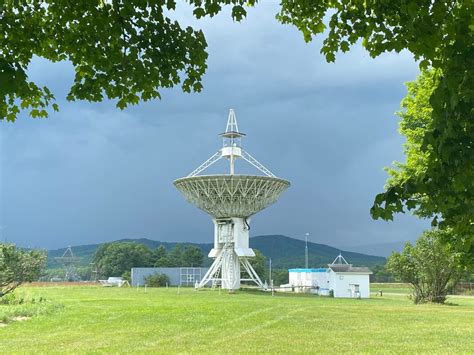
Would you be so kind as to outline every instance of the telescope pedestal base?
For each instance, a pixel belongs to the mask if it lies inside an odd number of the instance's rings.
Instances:
[[[213,287],[217,286],[220,281],[221,288],[231,290],[229,291],[240,289],[240,281],[251,281],[258,285],[260,289],[265,289],[265,287],[261,280],[251,265],[247,257],[239,257],[235,251],[233,243],[229,243],[229,245],[226,245],[221,249],[216,250],[216,254],[214,262],[197,287],[200,288],[204,287],[211,282]],[[246,271],[250,278],[241,279],[241,266],[245,272]]]

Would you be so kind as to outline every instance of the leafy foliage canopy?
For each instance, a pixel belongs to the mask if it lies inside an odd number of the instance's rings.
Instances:
[[[130,242],[115,242],[103,244],[96,250],[92,260],[97,266],[101,277],[122,276],[134,267],[190,267],[188,266],[201,267],[204,256],[200,248],[192,245],[185,245],[177,244],[169,253],[162,245],[153,250],[142,244]]]
[[[403,110],[397,113],[400,118],[400,132],[406,137],[405,150],[406,159],[405,163],[395,163],[395,168],[387,169],[389,176],[384,192],[376,196],[371,212],[374,218],[391,219],[394,213],[401,212],[405,209],[411,210],[420,217],[434,217],[432,225],[450,226],[455,228],[456,232],[444,235],[460,249],[474,251],[474,165],[468,156],[464,155],[467,165],[457,166],[455,171],[451,170],[443,172],[439,170],[435,173],[432,168],[432,156],[438,154],[434,146],[425,144],[427,138],[435,125],[433,115],[434,109],[430,103],[430,99],[438,86],[441,79],[441,70],[423,70],[416,81],[407,84],[408,94],[402,101]],[[452,155],[450,159],[460,159]],[[443,185],[438,185],[441,180]]]
[[[97,266],[102,277],[121,276],[133,267],[146,267],[152,265],[152,253],[150,249],[143,244],[123,242],[124,243],[107,243],[100,246],[94,255],[93,261]]]
[[[447,295],[450,290],[460,279],[467,272],[469,263],[469,256],[464,253],[454,250],[449,244],[443,243],[443,239],[446,239],[446,234],[453,233],[449,230],[435,230],[426,232],[419,238],[414,246],[408,242],[401,253],[393,253],[388,260],[387,267],[400,281],[410,283],[413,287],[413,299],[415,303],[431,302],[440,303],[444,303]]]
[[[406,138],[417,141],[416,146],[407,149],[417,149],[421,164],[419,174],[397,188],[390,184],[386,192],[377,196],[372,211],[373,218],[392,219],[394,213],[416,208],[422,215],[439,218],[432,221],[436,224],[440,218],[441,226],[450,226],[456,228],[456,234],[469,242],[462,244],[474,251],[474,29],[474,2],[470,0],[398,0],[394,1],[378,0],[363,1],[357,0],[327,0],[321,1],[283,0],[281,12],[277,17],[284,23],[291,23],[301,30],[306,41],[310,41],[313,36],[329,30],[321,51],[329,62],[334,61],[337,51],[347,52],[359,40],[373,58],[385,52],[408,50],[420,64],[421,69],[433,68],[432,77],[419,84],[419,89],[412,87],[418,93],[408,92],[412,99],[405,99],[406,115],[412,115],[412,122],[418,120],[417,124],[424,125],[420,136]],[[416,105],[424,103],[424,109],[418,113]],[[324,21],[326,16],[330,16],[328,27]],[[413,161],[408,163],[414,168],[418,162]],[[429,195],[429,201],[422,200]]]
[[[156,273],[146,277],[145,280],[146,285],[152,287],[162,287],[167,286],[170,282],[170,281],[169,277],[165,274],[160,273]]]
[[[44,267],[46,260],[46,254],[37,250],[23,250],[18,248],[12,244],[0,244],[0,297],[6,295],[25,282],[30,282],[38,280]]]

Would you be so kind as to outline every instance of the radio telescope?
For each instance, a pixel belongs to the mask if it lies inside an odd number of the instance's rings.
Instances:
[[[186,200],[212,216],[214,225],[214,248],[209,252],[209,257],[214,258],[214,262],[199,284],[199,289],[211,282],[213,286],[220,282],[222,288],[230,291],[240,289],[240,281],[253,281],[261,288],[266,288],[248,260],[256,255],[249,245],[250,217],[276,201],[280,195],[290,184],[287,180],[278,178],[241,147],[241,138],[246,135],[239,131],[234,111],[230,109],[225,132],[221,134],[223,141],[223,147],[186,177],[175,180],[174,185],[184,196]],[[229,161],[229,174],[209,175],[199,175],[206,169],[224,157]],[[235,175],[235,161],[241,158],[260,171],[264,175]],[[249,275],[249,279],[241,279],[241,268]]]

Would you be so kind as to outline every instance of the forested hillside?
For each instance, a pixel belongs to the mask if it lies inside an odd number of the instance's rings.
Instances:
[[[301,240],[281,235],[264,235],[254,237],[250,239],[250,246],[260,251],[265,255],[267,259],[271,258],[274,268],[281,268],[304,267],[304,254],[305,242]],[[319,267],[329,263],[341,252],[347,261],[355,265],[373,266],[385,263],[385,258],[376,256],[372,256],[359,253],[347,252],[327,245],[308,242],[309,262],[309,267]],[[81,245],[72,247],[75,256],[82,257],[81,265],[85,266],[89,264],[94,253],[101,244],[92,244],[88,245]],[[178,243],[174,242],[162,242],[143,238],[141,239],[127,239],[117,240],[117,242],[132,242],[144,244],[152,250],[162,245],[169,251]],[[60,266],[54,261],[54,257],[60,256],[67,250],[63,248],[49,251],[48,256],[48,268],[56,268]],[[196,243],[182,243],[198,246],[207,255],[213,245],[209,243],[198,244]],[[209,266],[211,259],[205,258],[204,264]]]

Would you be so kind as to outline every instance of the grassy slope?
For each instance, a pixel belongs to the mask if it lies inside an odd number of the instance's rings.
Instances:
[[[25,322],[17,322],[0,329],[0,352],[88,352],[92,351],[123,352],[138,352],[153,351],[173,353],[180,352],[253,352],[260,351],[284,353],[318,352],[322,353],[349,352],[395,352],[468,353],[474,349],[474,298],[455,299],[456,306],[423,305],[415,306],[404,297],[386,297],[367,300],[355,300],[320,298],[312,296],[282,295],[272,297],[268,294],[242,292],[232,295],[209,290],[196,292],[191,289],[181,289],[181,294],[177,295],[176,289],[150,289],[145,294],[145,290],[89,287],[47,287],[43,288],[24,288],[19,291],[36,296],[40,295],[63,303],[66,308],[54,314],[39,316]]]
[[[412,290],[411,286],[409,284],[403,283],[371,283],[371,290],[374,292],[378,292],[376,291],[382,290],[383,293],[390,293],[411,294]]]

